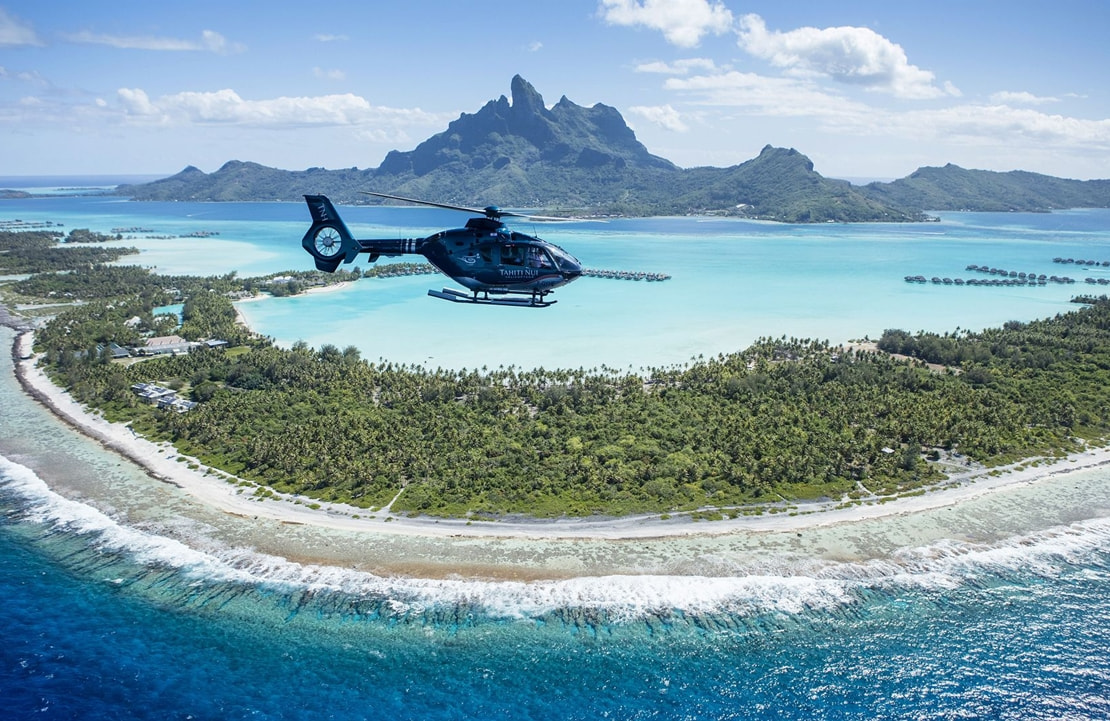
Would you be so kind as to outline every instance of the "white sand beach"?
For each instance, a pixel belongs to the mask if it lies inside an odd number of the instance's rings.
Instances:
[[[1110,464],[1110,448],[1096,448],[1059,460],[1033,460],[1004,469],[970,471],[950,477],[948,481],[925,493],[894,499],[873,499],[848,506],[838,502],[802,504],[783,512],[746,515],[709,522],[695,522],[681,513],[665,520],[656,515],[612,518],[538,519],[506,519],[494,522],[471,523],[461,519],[412,518],[382,509],[372,513],[365,509],[295,497],[257,500],[250,485],[237,485],[193,458],[183,458],[171,444],[153,442],[132,432],[128,426],[108,422],[80,405],[47,378],[32,353],[33,333],[26,332],[16,338],[17,374],[27,390],[75,428],[143,467],[153,477],[181,488],[198,501],[228,514],[372,534],[450,538],[562,539],[619,540],[720,536],[742,533],[774,533],[793,532],[918,513],[953,506],[1009,488],[1037,483],[1059,475]]]

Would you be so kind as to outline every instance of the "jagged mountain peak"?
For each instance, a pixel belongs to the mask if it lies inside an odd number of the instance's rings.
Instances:
[[[527,113],[542,116],[548,114],[541,94],[531,84],[518,74],[512,78],[511,85],[512,109],[515,115]]]
[[[639,141],[616,109],[599,103],[591,108],[583,108],[563,96],[554,108],[547,110],[542,95],[518,73],[511,80],[511,102],[504,96],[488,102],[475,114],[462,113],[443,133],[433,136],[409,152],[390,152],[376,173],[391,185],[416,193],[446,184],[432,176],[458,176],[461,172],[479,176],[475,184],[496,187],[499,193],[506,193],[508,178],[517,184],[511,197],[536,198],[537,189],[524,187],[528,176],[549,174],[557,168],[676,169],[669,161],[650,154]],[[496,172],[499,176],[483,181],[484,174]],[[501,195],[498,202],[512,200]]]

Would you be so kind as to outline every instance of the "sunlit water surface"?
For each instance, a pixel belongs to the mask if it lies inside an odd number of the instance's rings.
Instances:
[[[66,428],[19,392],[5,353],[0,396],[0,592],[7,613],[0,627],[0,697],[10,718],[569,718],[1103,718],[1110,715],[1110,472],[1092,470],[929,514],[791,536],[614,544],[375,540],[236,519],[203,508]],[[673,280],[655,284],[584,279],[559,292],[560,303],[543,311],[457,307],[423,296],[440,278],[367,281],[321,296],[245,304],[251,322],[281,342],[356,344],[367,357],[437,365],[656,365],[742,348],[760,335],[812,336],[840,341],[896,327],[944,331],[1054,314],[1087,287],[971,288],[905,284],[904,274],[965,276],[968,262],[1080,277],[1076,269],[1051,263],[1056,255],[1101,259],[1110,217],[1104,210],[1047,215],[950,215],[932,225],[783,227],[752,223],[666,219],[541,227],[540,231],[594,267],[668,272]],[[210,240],[144,241],[141,262],[171,272],[256,274],[309,266],[298,244],[306,213],[296,205],[130,204],[88,197],[0,203],[0,217],[41,218],[101,230],[140,224],[162,231],[218,230]],[[327,558],[329,544],[365,543],[367,556],[406,554],[474,563],[494,557],[558,570],[545,580],[419,579],[293,560],[270,551],[283,537],[314,558]],[[454,224],[454,215],[407,209],[352,209],[347,220],[359,234],[415,235]],[[625,572],[601,577],[587,570],[608,565]]]

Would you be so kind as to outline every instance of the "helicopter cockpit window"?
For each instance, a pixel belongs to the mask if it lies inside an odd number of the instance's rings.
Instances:
[[[479,252],[482,260],[488,263],[493,263],[492,251],[492,247],[488,245],[483,245],[479,247]]]
[[[528,266],[534,268],[553,269],[555,266],[553,261],[545,249],[539,246],[532,246],[527,249],[528,262]]]

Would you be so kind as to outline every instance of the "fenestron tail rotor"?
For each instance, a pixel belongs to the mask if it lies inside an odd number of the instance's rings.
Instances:
[[[317,269],[328,272],[334,272],[341,262],[351,263],[361,250],[361,245],[353,237],[329,199],[322,195],[304,195],[313,220],[312,225],[302,238],[302,245],[314,258]]]

